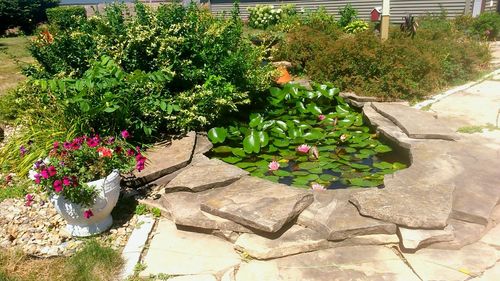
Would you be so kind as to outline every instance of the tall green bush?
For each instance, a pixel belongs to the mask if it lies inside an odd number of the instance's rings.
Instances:
[[[46,9],[57,6],[59,4],[59,0],[0,0],[0,35],[2,35],[7,29],[19,26],[25,33],[31,33],[35,28],[37,24],[47,20],[46,13],[45,14]]]
[[[472,33],[476,35],[490,40],[494,40],[499,38],[500,34],[500,14],[496,12],[485,12],[476,18],[472,23],[471,30],[472,28]]]
[[[237,14],[230,18],[218,18],[193,4],[186,8],[179,4],[163,5],[156,10],[152,10],[137,2],[133,16],[125,17],[127,7],[117,4],[109,5],[102,14],[90,18],[72,17],[78,23],[68,29],[55,29],[41,33],[29,48],[37,62],[27,72],[37,83],[36,96],[46,96],[50,102],[61,104],[68,119],[73,121],[82,133],[92,129],[110,134],[125,127],[131,128],[137,138],[158,136],[165,132],[175,132],[201,128],[223,119],[226,113],[238,110],[238,106],[250,103],[250,98],[259,99],[260,93],[268,88],[273,77],[272,66],[262,64],[263,51],[242,38],[242,24]]]
[[[86,9],[82,6],[60,6],[62,7],[49,8],[46,12],[49,23],[54,25],[61,29],[67,29],[72,27],[76,27],[79,22],[75,17],[86,17]]]

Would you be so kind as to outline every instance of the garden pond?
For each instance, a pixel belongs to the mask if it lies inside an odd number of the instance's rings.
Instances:
[[[262,112],[251,114],[249,123],[240,123],[225,127],[212,128],[208,135],[214,146],[209,156],[220,159],[248,171],[251,175],[301,188],[326,189],[361,187],[383,187],[383,176],[407,167],[401,157],[388,146],[380,142],[377,135],[371,132],[369,127],[363,124],[362,114],[349,106],[339,94],[339,89],[330,84],[325,85],[313,84],[311,91],[297,84],[287,84],[282,88],[271,88],[270,95],[267,100],[268,107]]]

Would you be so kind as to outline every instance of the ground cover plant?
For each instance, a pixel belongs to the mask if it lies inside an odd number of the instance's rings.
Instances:
[[[350,107],[339,95],[339,89],[329,85],[314,84],[312,91],[295,84],[287,84],[282,88],[271,88],[268,105],[265,111],[250,115],[250,123],[238,123],[228,127],[214,127],[208,133],[210,140],[216,145],[212,151],[214,156],[249,171],[251,175],[299,187],[319,189],[324,188],[343,188],[351,186],[364,187],[381,186],[384,175],[406,167],[403,163],[382,161],[384,155],[391,151],[390,147],[381,143],[363,122],[361,114]]]

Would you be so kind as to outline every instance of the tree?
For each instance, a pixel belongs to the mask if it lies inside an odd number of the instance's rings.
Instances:
[[[47,20],[46,14],[45,12],[47,8],[55,7],[59,5],[59,0],[0,0],[0,34],[3,34],[7,29],[18,26],[26,33],[31,33],[38,24]]]

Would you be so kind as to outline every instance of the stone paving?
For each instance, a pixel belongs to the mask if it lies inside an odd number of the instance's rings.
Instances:
[[[366,120],[383,139],[409,157],[411,164],[408,168],[386,176],[383,189],[368,189],[313,191],[297,189],[250,176],[243,170],[202,155],[212,147],[204,134],[191,133],[159,149],[147,152],[152,160],[141,175],[141,183],[150,182],[154,190],[161,191],[159,198],[145,202],[161,207],[163,216],[153,234],[148,250],[143,259],[146,267],[141,276],[165,274],[184,280],[405,280],[498,280],[500,252],[500,173],[500,138],[494,139],[487,132],[474,134],[457,133],[451,106],[462,100],[461,93],[437,102],[432,112],[421,111],[399,103],[382,103],[370,101],[359,101]],[[492,117],[491,106],[499,108],[500,85],[486,81],[477,86],[479,99],[489,99],[493,103],[470,109]],[[181,146],[190,153],[176,156]]]

